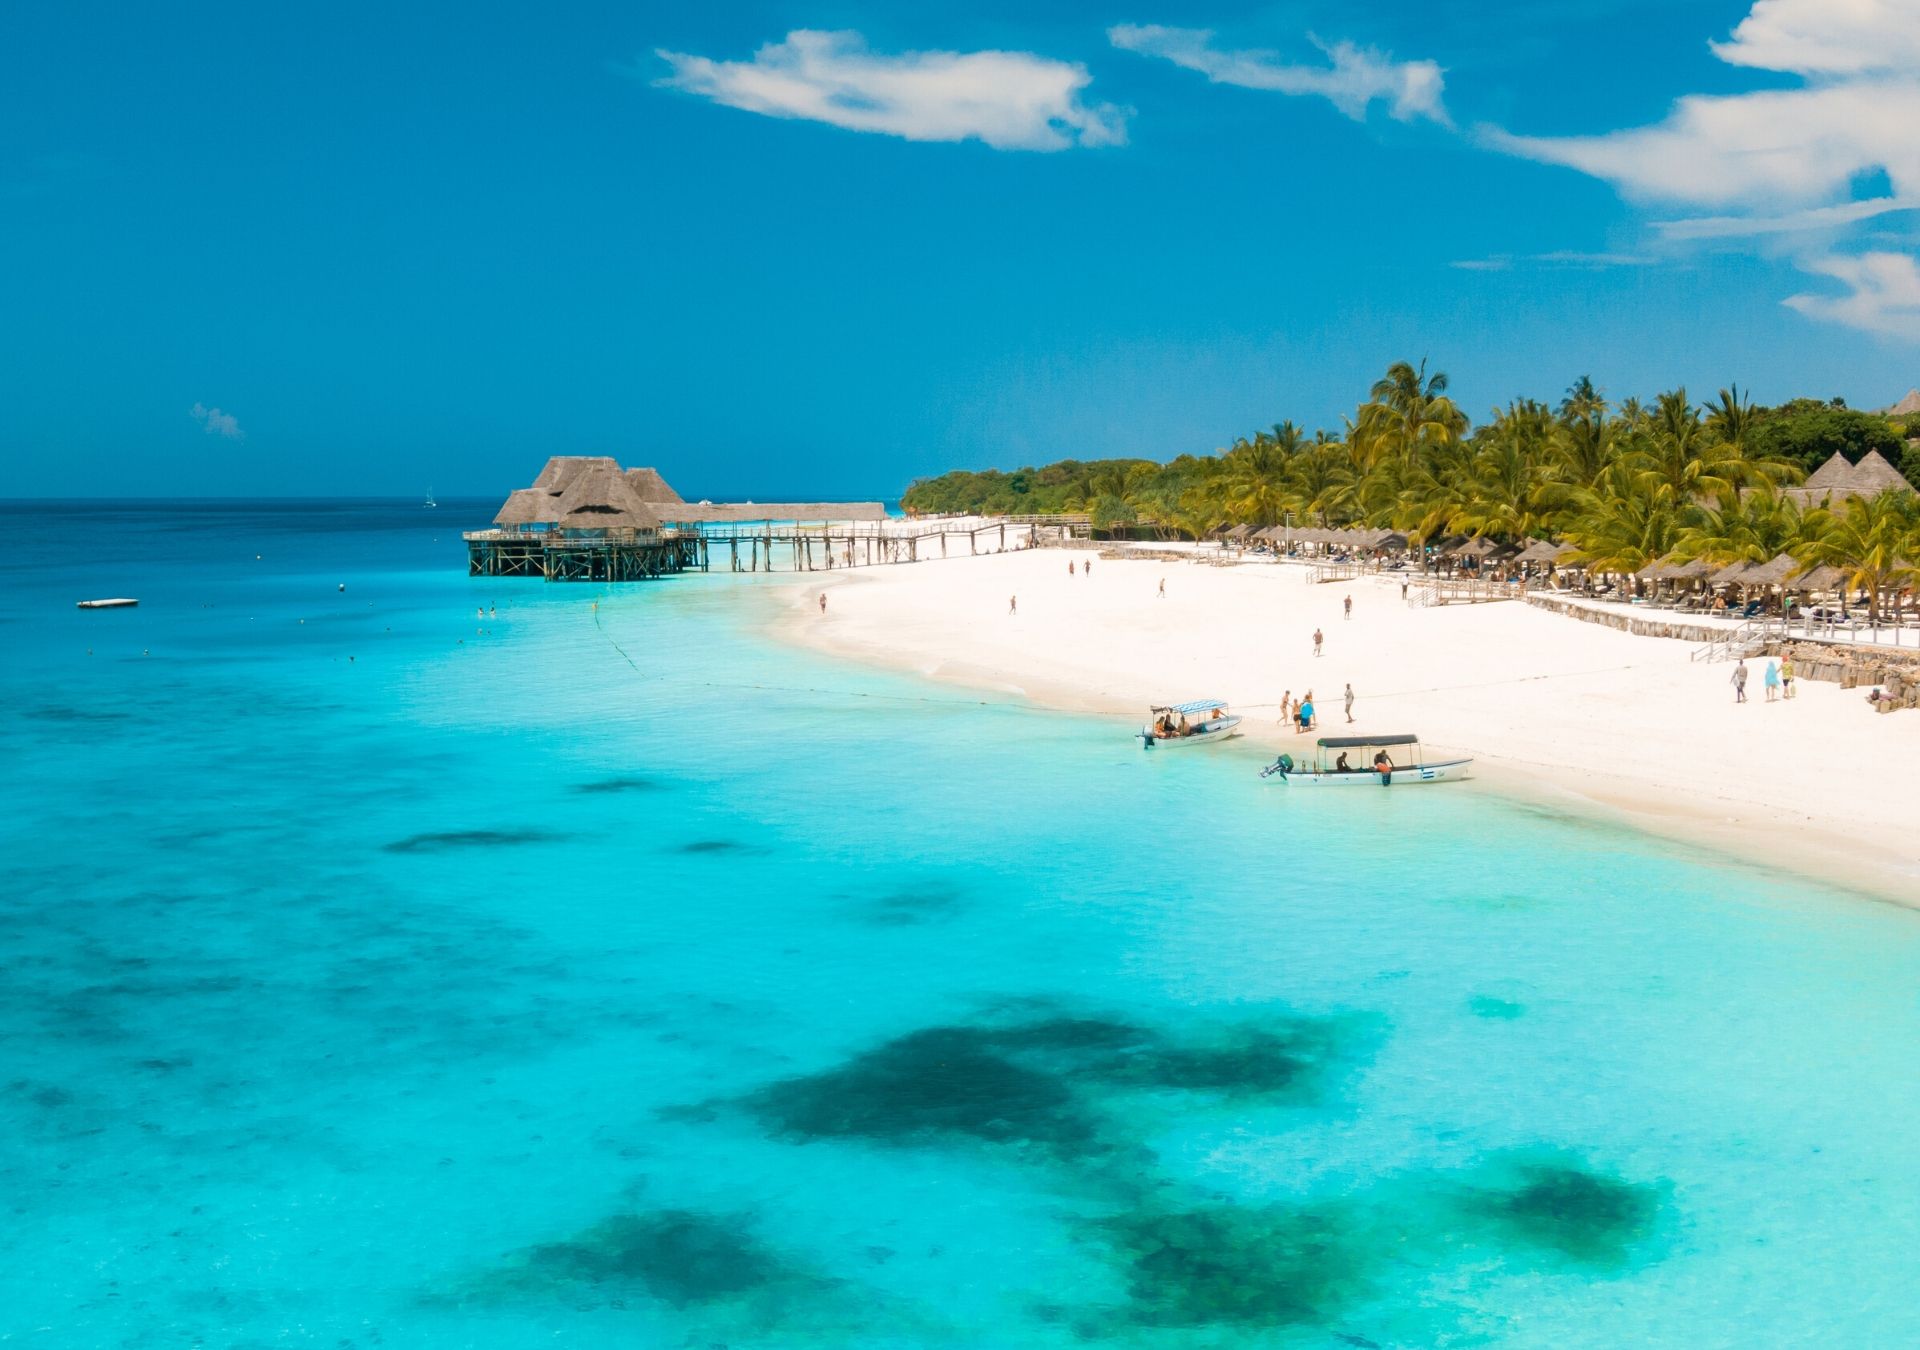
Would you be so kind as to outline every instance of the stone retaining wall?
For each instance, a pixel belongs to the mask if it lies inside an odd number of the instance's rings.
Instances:
[[[1583,621],[1625,631],[1635,635],[1663,637],[1701,644],[1726,638],[1727,630],[1723,627],[1692,624],[1683,621],[1634,613],[1630,609],[1612,610],[1595,609],[1563,596],[1536,593],[1525,596],[1528,604]]]

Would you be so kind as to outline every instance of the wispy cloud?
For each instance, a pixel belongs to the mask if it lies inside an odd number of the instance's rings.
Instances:
[[[855,131],[881,133],[918,141],[978,140],[997,149],[1045,151],[1124,144],[1127,110],[1082,98],[1092,78],[1084,66],[1029,53],[1004,51],[875,53],[857,32],[796,30],[741,62],[659,50],[672,72],[657,83],[731,107],[775,117],[816,121]]]
[[[1555,250],[1536,254],[1516,255],[1496,255],[1486,258],[1456,260],[1449,265],[1458,270],[1495,272],[1508,271],[1520,265],[1595,270],[1620,267],[1636,267],[1653,265],[1660,260],[1650,255],[1618,252],[1590,252],[1570,250]]]
[[[244,439],[245,433],[234,416],[216,407],[209,407],[197,401],[189,410],[189,416],[199,423],[207,434],[234,440]]]
[[[1693,208],[1706,214],[1653,223],[1666,242],[1768,238],[1770,250],[1788,252],[1802,269],[1852,288],[1846,296],[1796,295],[1785,302],[1805,315],[1883,334],[1918,335],[1907,290],[1916,260],[1906,253],[1839,253],[1836,237],[1862,220],[1919,206],[1920,202],[1920,0],[1758,0],[1726,41],[1711,44],[1716,55],[1733,65],[1799,77],[1798,87],[1729,95],[1681,97],[1661,123],[1582,137],[1529,137],[1483,128],[1482,142],[1509,153],[1570,167],[1609,182],[1632,201]],[[1857,183],[1885,179],[1886,191],[1870,200],[1854,200]]]
[[[1652,226],[1663,238],[1674,241],[1747,238],[1770,235],[1801,235],[1842,228],[1860,221],[1894,212],[1920,208],[1920,203],[1887,197],[1806,209],[1775,216],[1726,215],[1655,221]]]
[[[1161,58],[1200,73],[1215,83],[1290,94],[1325,97],[1350,119],[1363,120],[1373,102],[1385,102],[1390,115],[1404,122],[1422,118],[1444,125],[1452,125],[1443,103],[1444,78],[1442,69],[1431,60],[1395,61],[1391,56],[1347,42],[1325,43],[1310,38],[1327,58],[1325,66],[1293,63],[1271,50],[1227,50],[1217,47],[1211,30],[1151,25],[1119,25],[1108,30],[1109,41],[1119,49]]]
[[[1803,263],[1806,270],[1834,279],[1847,289],[1843,295],[1797,294],[1785,300],[1786,305],[1814,319],[1834,322],[1871,332],[1905,339],[1920,340],[1920,264],[1908,253],[1870,252],[1854,256],[1832,256]]]

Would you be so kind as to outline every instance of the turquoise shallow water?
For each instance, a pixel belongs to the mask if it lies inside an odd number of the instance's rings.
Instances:
[[[368,504],[83,508],[4,519],[12,539],[45,538],[0,564],[0,730],[8,808],[0,819],[1,1338],[41,1346],[1331,1346],[1900,1345],[1920,1341],[1907,1275],[1920,1237],[1918,915],[1495,800],[1479,790],[1314,795],[1259,783],[1252,752],[1143,756],[1120,725],[1024,712],[777,648],[752,631],[765,581],[720,576],[614,590],[466,579],[451,502],[437,513]],[[75,598],[139,594],[138,611],[79,613]]]

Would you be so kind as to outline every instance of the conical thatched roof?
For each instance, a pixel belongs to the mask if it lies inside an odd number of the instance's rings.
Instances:
[[[614,461],[607,459],[592,462],[572,474],[554,509],[554,523],[564,529],[657,529],[661,518],[638,497]]]
[[[1846,584],[1846,575],[1841,569],[1828,565],[1821,565],[1802,575],[1794,583],[1794,588],[1806,591],[1828,592],[1844,589]]]
[[[1715,586],[1744,583],[1746,574],[1752,564],[1743,561],[1729,564],[1712,573],[1707,579],[1710,584]]]
[[[1453,556],[1480,559],[1486,559],[1499,551],[1499,545],[1484,537],[1471,538],[1450,551]]]
[[[533,489],[557,496],[563,494],[577,476],[590,468],[603,468],[619,473],[619,467],[613,458],[602,456],[554,456],[549,458],[532,485]]]
[[[522,526],[551,520],[550,506],[553,501],[545,492],[532,488],[513,490],[492,523],[502,526]]]
[[[1740,584],[1748,586],[1784,586],[1802,569],[1802,564],[1790,554],[1782,553],[1764,563],[1750,565],[1739,579]]]
[[[1666,579],[1675,565],[1670,559],[1663,557],[1652,562],[1632,574],[1635,579],[1644,582],[1652,582]]]
[[[1920,413],[1920,387],[1910,390],[1903,398],[1886,410],[1888,415],[1900,416]]]
[[[660,503],[683,504],[683,499],[654,468],[633,468],[624,471],[624,476],[639,498],[646,503]]]
[[[1850,486],[1853,470],[1851,463],[1840,452],[1835,451],[1820,467],[1807,477],[1802,487],[1809,490],[1834,490]]]
[[[1554,561],[1562,546],[1558,546],[1548,541],[1535,539],[1529,542],[1511,561],[1521,563],[1549,563]]]
[[[1913,488],[1899,471],[1877,451],[1870,451],[1853,467],[1850,486],[1860,493],[1872,495],[1890,489],[1912,492]]]

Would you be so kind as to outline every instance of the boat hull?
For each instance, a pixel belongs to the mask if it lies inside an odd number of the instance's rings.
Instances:
[[[1435,763],[1394,767],[1388,787],[1463,780],[1469,777],[1473,760],[1469,758]],[[1340,773],[1320,773],[1297,770],[1284,774],[1275,772],[1267,775],[1268,781],[1277,781],[1294,786],[1354,787],[1381,787],[1381,775],[1370,769]]]
[[[107,598],[105,599],[84,600],[77,602],[77,607],[84,609],[103,609],[136,607],[140,602],[134,598]]]
[[[1206,724],[1186,736],[1167,738],[1155,736],[1148,730],[1143,729],[1140,735],[1146,749],[1191,746],[1201,744],[1215,744],[1235,737],[1240,734],[1238,729],[1243,719],[1236,714]]]

